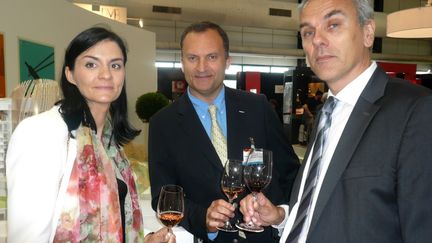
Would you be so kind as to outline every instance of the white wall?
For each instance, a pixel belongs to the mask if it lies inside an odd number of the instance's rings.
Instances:
[[[4,35],[5,43],[5,65],[6,93],[8,97],[19,81],[19,64],[18,39],[24,39],[51,46],[55,48],[55,60],[56,80],[60,80],[60,74],[64,56],[64,51],[73,37],[83,30],[96,24],[102,23],[109,26],[112,30],[119,34],[127,43],[129,51],[128,56],[126,84],[128,96],[129,117],[133,125],[138,128],[143,128],[142,123],[135,113],[135,102],[138,96],[147,92],[156,91],[157,87],[156,69],[154,65],[155,57],[155,33],[116,22],[89,12],[82,9],[65,0],[0,0],[0,32]],[[140,143],[146,143],[143,134],[135,140]]]

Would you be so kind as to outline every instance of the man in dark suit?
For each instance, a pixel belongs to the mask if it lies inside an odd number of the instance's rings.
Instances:
[[[185,194],[185,215],[180,225],[203,241],[228,242],[277,242],[277,235],[270,226],[263,233],[251,233],[243,232],[229,233],[218,231],[216,227],[222,227],[228,219],[241,220],[238,210],[228,202],[222,191],[220,182],[223,171],[223,164],[227,158],[243,160],[243,149],[250,147],[250,136],[254,139],[256,147],[272,150],[274,163],[272,180],[265,193],[275,203],[287,202],[291,188],[299,166],[298,159],[283,133],[282,125],[275,114],[265,96],[227,88],[223,84],[225,70],[230,64],[228,36],[218,25],[208,22],[201,22],[187,27],[181,37],[182,67],[188,86],[187,92],[175,102],[152,117],[149,130],[149,167],[152,197],[152,207],[156,209],[160,188],[166,184],[176,184],[183,187]],[[215,105],[218,125],[223,134],[225,155],[212,143],[212,123],[208,109],[210,105]],[[243,192],[241,198],[248,194]]]
[[[241,209],[247,221],[251,219],[258,224],[271,225],[281,230],[281,242],[318,243],[369,243],[432,242],[432,98],[431,91],[423,87],[414,85],[405,80],[390,77],[371,60],[370,50],[373,44],[375,25],[372,9],[366,0],[305,0],[300,7],[300,31],[305,52],[312,69],[319,78],[326,81],[329,87],[329,95],[316,122],[312,139],[294,185],[289,205],[276,206],[268,201],[262,193],[254,203],[249,196],[241,201]]]

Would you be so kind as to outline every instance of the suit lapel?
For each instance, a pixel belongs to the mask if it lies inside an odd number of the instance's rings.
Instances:
[[[385,87],[387,83],[388,79],[387,75],[378,67],[360,96],[351,114],[343,132],[336,148],[323,182],[316,205],[309,232],[312,232],[336,186],[349,162],[351,161],[352,156],[369,124],[380,107],[380,106],[374,103],[383,96]]]
[[[241,108],[241,104],[233,90],[229,88],[225,88],[225,103],[226,109],[227,131],[227,136],[228,158],[243,160],[242,156],[243,142],[238,138],[243,138],[248,135],[243,134],[244,130],[242,126],[247,120],[248,115],[245,109]]]
[[[196,146],[196,153],[202,153],[205,158],[213,165],[221,171],[222,171],[223,167],[220,162],[220,160],[199,118],[194,108],[192,103],[188,97],[186,92],[178,100],[179,104],[178,109],[178,120],[179,128],[184,130],[186,132],[183,134],[190,137],[186,141],[190,141],[191,146]]]

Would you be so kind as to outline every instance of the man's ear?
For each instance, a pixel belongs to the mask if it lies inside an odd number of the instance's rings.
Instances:
[[[227,56],[226,63],[226,68],[224,69],[228,70],[231,64],[232,59],[231,59],[230,55],[228,58]]]
[[[181,70],[184,74],[183,60],[182,58],[181,61]]]
[[[373,46],[374,39],[375,35],[375,27],[376,29],[375,21],[373,20],[369,20],[368,23],[367,23],[363,26],[364,42],[365,47],[370,48]]]

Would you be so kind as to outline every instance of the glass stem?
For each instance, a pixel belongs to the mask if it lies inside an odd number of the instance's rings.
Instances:
[[[258,201],[257,200],[257,193],[256,192],[252,192],[252,194],[254,202]],[[248,226],[254,226],[254,224],[252,220],[248,222]]]
[[[228,228],[232,228],[230,221],[230,219],[228,219],[225,223],[225,227]],[[234,206],[233,204],[233,200],[231,199],[228,200],[230,204]]]

